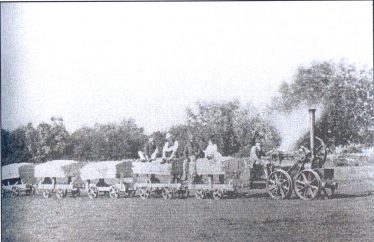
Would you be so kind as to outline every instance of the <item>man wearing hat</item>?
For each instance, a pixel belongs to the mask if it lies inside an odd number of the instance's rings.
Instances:
[[[178,141],[173,139],[172,135],[169,133],[167,133],[166,136],[166,140],[167,140],[163,148],[162,155],[162,163],[168,162],[173,159],[176,158],[178,146],[179,146]]]
[[[142,162],[155,160],[156,159],[159,152],[158,148],[155,143],[155,141],[153,137],[150,137],[148,141],[148,142],[145,143],[144,150],[143,152],[141,151],[138,152],[139,157]]]

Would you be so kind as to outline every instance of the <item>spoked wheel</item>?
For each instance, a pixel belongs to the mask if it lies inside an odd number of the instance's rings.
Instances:
[[[196,190],[195,193],[195,197],[198,199],[205,199],[206,197],[206,192],[202,190],[198,189],[200,190]]]
[[[13,187],[12,190],[11,195],[12,197],[16,197],[19,196],[19,192],[20,193],[18,189],[15,187]]]
[[[317,168],[318,167],[323,167],[321,166],[325,163],[327,155],[327,149],[325,144],[323,140],[318,137],[315,137],[314,142],[314,159],[313,164],[315,164]],[[305,138],[299,145],[299,149],[301,149],[306,153],[306,157],[311,163],[311,153],[310,142],[310,138]]]
[[[173,197],[174,193],[173,189],[169,188],[165,187],[167,188],[163,188],[162,191],[162,197],[165,199],[171,199]]]
[[[219,189],[213,191],[212,196],[214,200],[219,200],[223,198],[223,196],[224,192],[221,190],[217,190]]]
[[[118,198],[119,196],[119,189],[116,187],[111,187],[109,191],[109,194],[110,198]]]
[[[183,199],[184,198],[188,198],[189,196],[189,191],[186,187],[186,189],[183,189],[178,192],[179,196],[179,198]]]
[[[139,194],[140,198],[145,199],[143,200],[148,199],[149,199],[150,195],[150,191],[146,188],[142,187],[144,188],[140,188],[139,190]]]
[[[307,169],[300,172],[295,176],[294,181],[295,184],[294,187],[295,192],[298,197],[303,200],[312,200],[316,198],[319,195],[321,187],[321,181],[319,176],[315,171],[308,169]]]
[[[275,170],[269,175],[267,180],[266,183],[266,189],[270,196],[275,199],[284,199],[290,197],[290,196],[292,192],[292,180],[290,176],[286,171],[282,170]]]
[[[48,189],[47,189],[43,191],[43,197],[47,199],[48,198],[50,197],[51,193],[52,192]]]
[[[56,193],[56,197],[59,199],[63,199],[61,198],[65,197],[65,193],[66,191],[62,189],[57,189]]]
[[[97,187],[90,187],[88,191],[88,194],[89,198],[93,199],[98,197],[98,191]]]
[[[30,195],[35,195],[35,189],[36,188],[32,187],[26,191],[26,195],[32,196]]]

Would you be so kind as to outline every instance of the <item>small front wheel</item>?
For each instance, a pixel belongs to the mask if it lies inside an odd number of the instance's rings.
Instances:
[[[223,198],[223,191],[221,190],[214,190],[212,194],[214,200],[219,200]]]
[[[164,199],[168,199],[167,200],[172,198],[174,194],[172,193],[174,193],[172,189],[170,188],[163,188],[162,191],[162,196]]]
[[[119,192],[118,188],[114,187],[111,187],[109,193],[110,198],[118,198],[119,196]]]
[[[43,197],[47,199],[48,198],[50,197],[51,193],[52,192],[48,189],[47,189],[43,191]]]
[[[198,190],[196,190],[195,193],[195,197],[198,199],[205,199],[206,197],[206,192],[200,189]]]
[[[89,198],[93,199],[98,197],[98,191],[96,187],[90,187],[88,191],[88,194]]]
[[[57,189],[56,193],[56,197],[59,199],[63,199],[61,198],[65,197],[65,190],[61,189]]]
[[[144,188],[140,188],[139,190],[139,194],[140,198],[144,199],[142,200],[149,199],[150,195],[150,191],[148,189]]]

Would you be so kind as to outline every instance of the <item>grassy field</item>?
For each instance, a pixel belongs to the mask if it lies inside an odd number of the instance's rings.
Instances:
[[[100,197],[94,201],[85,196],[76,198],[67,197],[61,200],[55,198],[45,199],[40,196],[29,197],[5,198],[2,202],[2,241],[285,241],[315,241],[319,240],[340,241],[371,241],[374,236],[374,181],[341,184],[336,198],[331,200],[323,199],[307,202],[296,199],[277,201],[271,199],[261,190],[253,190],[235,199],[225,199],[218,201],[208,199],[199,201],[194,198],[165,200],[158,198],[143,200],[139,198],[122,198],[113,200],[106,197]]]

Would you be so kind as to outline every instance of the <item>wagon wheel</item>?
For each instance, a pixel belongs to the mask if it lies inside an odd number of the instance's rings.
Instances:
[[[310,169],[307,169],[302,171],[297,174],[296,175],[294,179],[294,189],[296,194],[300,199],[305,200],[312,200],[314,199],[319,195],[321,187],[321,181],[319,175],[314,171]]]
[[[30,196],[33,195],[35,195],[35,189],[36,188],[32,187],[28,190],[27,190],[26,194]]]
[[[266,183],[266,189],[270,196],[275,199],[283,199],[287,198],[291,195],[292,191],[292,180],[290,176],[286,171],[282,170],[279,169],[272,172],[268,177]]]
[[[148,199],[150,196],[150,191],[146,188],[143,187],[139,189],[139,194],[140,198],[144,199]]]
[[[56,197],[59,199],[63,199],[61,198],[65,197],[65,190],[63,189],[57,189],[56,193]]]
[[[19,196],[20,193],[18,188],[14,187],[13,187],[11,192],[11,196],[14,197]]]
[[[183,199],[184,198],[188,198],[189,196],[189,192],[188,188],[183,188],[185,189],[181,188],[183,189],[179,190],[178,195],[179,193],[179,198]]]
[[[327,155],[327,149],[325,144],[323,140],[318,137],[315,137],[314,142],[314,147],[315,145],[314,152],[315,158],[313,162],[319,166],[320,168],[325,163]],[[299,149],[305,150],[303,151],[306,152],[306,157],[310,163],[311,161],[311,157],[310,142],[310,138],[305,138],[299,145]]]
[[[75,193],[76,196],[80,196],[80,189],[78,187]]]
[[[206,197],[206,192],[200,189],[198,190],[196,190],[195,193],[195,197],[198,199],[205,199]]]
[[[94,187],[90,187],[88,191],[88,194],[89,198],[93,199],[98,197],[98,191],[97,187],[93,186]]]
[[[110,198],[118,198],[119,196],[119,189],[113,186],[113,187],[110,188],[109,193]]]
[[[165,199],[171,199],[173,197],[174,193],[173,189],[169,188],[165,187],[167,188],[163,188],[162,191],[162,197]]]
[[[50,197],[51,193],[52,192],[48,189],[45,189],[43,192],[43,197],[47,199],[48,198]]]
[[[219,200],[223,198],[223,194],[224,194],[222,190],[217,190],[219,189],[215,190],[214,190],[212,194],[214,200]]]
[[[135,197],[136,193],[136,191],[134,190],[130,190],[129,192],[128,190],[128,195],[130,198]]]

